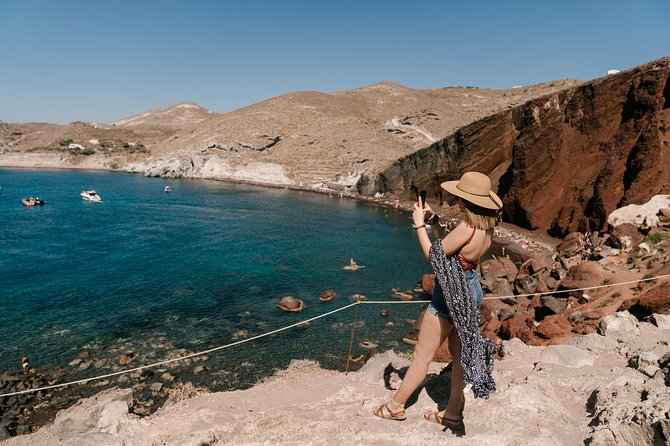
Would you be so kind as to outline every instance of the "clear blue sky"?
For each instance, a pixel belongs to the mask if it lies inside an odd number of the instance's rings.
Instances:
[[[670,0],[457,1],[340,0],[336,1],[246,0],[232,1],[0,0],[0,120],[11,122],[37,121],[63,123],[77,120],[107,122],[155,108],[189,100],[218,112],[225,112],[291,91],[316,90],[327,92],[356,88],[388,80],[414,88],[433,88],[462,85],[490,88],[506,88],[565,78],[591,79],[605,75],[608,69],[626,69],[670,54]]]

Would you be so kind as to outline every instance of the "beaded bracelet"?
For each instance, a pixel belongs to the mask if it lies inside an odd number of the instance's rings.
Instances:
[[[414,229],[417,230],[421,228],[426,228],[426,224],[424,222],[424,224],[417,226],[413,226]]]

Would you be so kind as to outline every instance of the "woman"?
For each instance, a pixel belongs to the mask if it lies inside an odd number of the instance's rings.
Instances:
[[[437,217],[428,206],[420,202],[414,205],[413,221],[423,253],[436,269],[436,279],[432,299],[423,318],[413,360],[399,389],[390,401],[374,409],[374,414],[382,419],[405,420],[405,403],[426,377],[429,365],[439,347],[446,339],[453,360],[450,396],[445,410],[441,412],[427,412],[423,414],[427,420],[443,425],[454,431],[462,431],[464,427],[462,421],[463,393],[466,385],[463,364],[467,366],[467,376],[476,396],[486,396],[496,388],[490,376],[492,365],[490,341],[482,340],[479,331],[479,310],[483,295],[476,268],[480,259],[491,246],[493,233],[502,204],[500,198],[490,190],[490,180],[486,175],[476,172],[466,172],[459,181],[447,181],[440,186],[457,197],[460,208],[467,218],[432,247],[426,229],[426,222],[441,236]],[[435,257],[453,256],[453,260],[462,268],[468,302],[463,303],[442,292],[446,286],[452,293],[455,289],[442,275],[442,269]],[[461,338],[466,339],[469,358],[461,357]],[[462,316],[470,309],[470,323],[464,323]],[[478,363],[479,369],[472,373],[470,359]],[[476,374],[487,372],[489,377],[481,377]],[[482,366],[483,356],[487,356],[486,365]],[[428,213],[433,214],[426,220]],[[476,345],[472,348],[473,338]]]

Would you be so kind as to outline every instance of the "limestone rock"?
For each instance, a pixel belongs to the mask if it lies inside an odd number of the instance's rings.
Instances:
[[[597,333],[591,333],[581,336],[576,336],[567,341],[567,344],[572,345],[595,354],[605,354],[617,352],[618,343],[611,337],[603,336]]]
[[[638,370],[646,375],[650,377],[654,375],[659,369],[659,357],[655,354],[651,352],[644,352],[631,359],[630,363],[632,367]]]
[[[100,442],[97,444],[121,444],[120,438],[117,443],[110,442],[115,436],[121,432],[124,426],[137,417],[128,413],[129,409],[133,404],[132,389],[122,389],[112,388],[99,393],[93,397],[81,400],[73,406],[58,413],[54,421],[53,430],[60,440],[66,444],[86,444],[85,439]]]
[[[656,326],[662,329],[670,329],[670,315],[657,314],[653,314],[651,320]]]
[[[639,336],[640,332],[638,328],[638,322],[636,318],[627,311],[623,311],[605,317],[601,320],[598,331],[601,335],[614,338],[615,339],[625,339],[634,336]]]
[[[670,195],[655,195],[648,201],[641,205],[632,204],[615,210],[609,214],[606,222],[615,227],[621,224],[627,223],[637,226],[641,226],[645,221],[648,226],[656,226],[658,222],[658,215],[659,210],[670,206]]]
[[[545,347],[541,357],[541,365],[553,364],[571,368],[577,368],[589,366],[593,365],[593,356],[586,351],[571,345],[553,345]]]

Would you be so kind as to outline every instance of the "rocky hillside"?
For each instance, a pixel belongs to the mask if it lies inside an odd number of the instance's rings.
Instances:
[[[280,96],[225,114],[212,113],[192,103],[183,103],[117,121],[111,125],[73,123],[65,126],[0,123],[0,166],[80,167],[124,170],[154,176],[208,178],[317,189],[330,188],[363,195],[411,199],[417,189],[427,189],[432,200],[441,202],[446,198],[439,187],[441,181],[456,178],[465,170],[479,170],[491,175],[505,204],[505,219],[517,225],[561,237],[570,232],[604,229],[607,215],[622,205],[645,202],[654,195],[670,192],[667,149],[670,114],[670,57],[622,72],[585,83],[568,80],[506,90],[487,90],[467,87],[415,90],[388,82],[337,93],[299,92]]]
[[[535,99],[519,106],[487,117],[461,128],[446,138],[399,160],[376,175],[362,178],[358,185],[362,193],[385,192],[411,196],[416,188],[429,190],[435,199],[442,201],[444,197],[439,187],[441,181],[459,176],[462,171],[477,170],[490,174],[499,185],[499,193],[504,201],[506,219],[525,228],[547,230],[552,235],[561,237],[572,231],[599,230],[605,228],[607,215],[622,205],[645,202],[655,195],[670,192],[670,163],[667,152],[670,135],[670,58],[665,58],[642,66]]]
[[[333,93],[299,92],[276,97],[223,115],[212,113],[192,103],[180,103],[166,109],[158,109],[116,121],[112,125],[81,123],[65,125],[0,123],[0,166],[23,166],[78,167],[128,170],[150,175],[212,178],[309,187],[325,184],[354,187],[364,171],[372,175],[398,159],[444,138],[461,127],[489,115],[518,106],[529,100],[576,85],[579,81],[565,80],[509,90],[487,90],[467,87],[415,90],[391,83],[384,83],[358,89]]]

